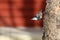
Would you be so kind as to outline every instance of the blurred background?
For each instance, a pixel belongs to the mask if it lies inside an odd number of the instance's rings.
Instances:
[[[42,8],[42,11],[43,9],[42,14],[45,8],[46,2],[46,0],[0,0],[0,26],[4,26],[13,27],[21,27],[19,26],[26,27],[42,27],[43,25],[43,18],[40,20],[38,20],[36,21],[30,19],[33,18]]]

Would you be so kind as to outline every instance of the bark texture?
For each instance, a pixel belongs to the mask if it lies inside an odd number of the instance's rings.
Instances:
[[[47,0],[47,4],[45,13],[44,18],[44,25],[45,35],[45,39],[43,40],[60,40],[60,0],[48,0],[50,1]]]

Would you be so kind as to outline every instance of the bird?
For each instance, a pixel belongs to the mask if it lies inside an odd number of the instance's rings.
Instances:
[[[38,20],[42,19],[42,11],[41,11],[37,13],[36,16],[33,17],[32,20]]]

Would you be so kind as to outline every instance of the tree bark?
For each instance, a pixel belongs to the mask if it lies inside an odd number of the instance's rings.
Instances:
[[[50,1],[47,0],[46,11],[45,9],[44,21],[44,25],[43,23],[44,27],[45,35],[45,39],[43,40],[60,40],[60,0],[48,0]]]

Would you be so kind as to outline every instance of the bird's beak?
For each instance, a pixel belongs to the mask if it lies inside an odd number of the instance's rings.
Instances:
[[[38,18],[34,17],[30,20],[38,20]]]

